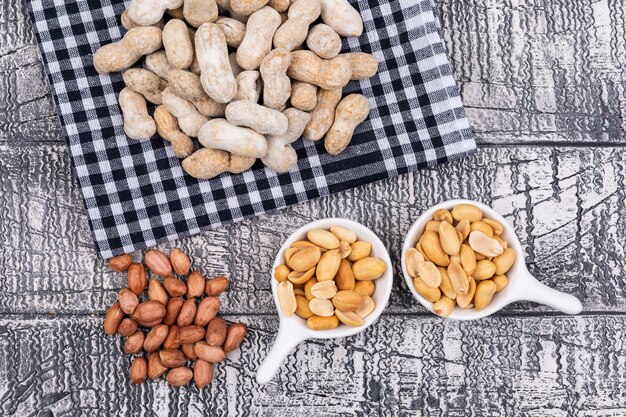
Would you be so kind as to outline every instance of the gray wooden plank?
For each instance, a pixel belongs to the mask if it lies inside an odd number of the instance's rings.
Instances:
[[[623,1],[566,0],[521,2],[500,0],[486,2],[482,0],[462,0],[456,1],[436,0],[455,77],[460,83],[468,115],[481,140],[486,143],[555,142],[623,142],[626,137],[626,109],[623,104],[625,100],[626,14]]]
[[[495,318],[472,322],[445,321],[434,317],[384,317],[364,333],[346,339],[306,342],[296,349],[270,384],[260,388],[254,380],[254,373],[273,342],[278,322],[274,317],[236,317],[249,325],[250,332],[240,351],[218,367],[213,385],[200,393],[193,387],[174,389],[162,381],[134,387],[128,380],[129,357],[122,353],[120,338],[103,336],[100,318],[82,318],[15,320],[8,318],[0,320],[0,348],[7,354],[0,356],[0,409],[5,416],[50,415],[60,416],[81,415],[103,416],[120,415],[240,415],[285,417],[289,415],[416,416],[623,416],[626,412],[623,378],[626,352],[623,347],[625,316],[603,316],[511,318]]]
[[[493,206],[513,224],[522,242],[530,269],[546,284],[581,297],[586,311],[624,312],[626,293],[622,278],[626,259],[623,246],[626,236],[623,219],[625,194],[625,156],[622,148],[596,148],[503,147],[480,149],[476,155],[463,160],[353,189],[183,240],[162,245],[166,251],[177,245],[189,252],[199,270],[209,275],[225,274],[233,278],[233,288],[224,301],[225,311],[232,313],[273,313],[268,274],[280,243],[296,228],[318,218],[338,216],[360,221],[378,233],[389,249],[395,262],[396,282],[389,310],[393,312],[425,312],[413,299],[400,278],[398,260],[404,234],[423,210],[443,200],[462,197],[477,199]],[[117,289],[124,285],[125,275],[107,271],[103,262],[96,258],[80,193],[71,174],[65,146],[47,145],[27,148],[0,147],[0,236],[6,236],[6,244],[0,246],[0,313],[81,313],[102,312],[114,298]],[[546,311],[539,307],[520,304],[508,308],[509,313]]]
[[[626,60],[626,19],[623,1],[602,0],[510,2],[505,0],[496,0],[486,3],[481,0],[438,0],[437,4],[455,77],[459,83],[469,119],[482,143],[572,142],[585,143],[622,143],[626,141],[626,72],[623,64]],[[8,142],[16,145],[63,140],[39,59],[32,27],[23,4],[13,0],[0,0],[0,127],[0,142]]]
[[[25,3],[20,1],[0,0],[0,141],[16,145],[35,142],[59,142],[63,140],[58,119],[47,80],[43,68],[31,22],[27,14]]]

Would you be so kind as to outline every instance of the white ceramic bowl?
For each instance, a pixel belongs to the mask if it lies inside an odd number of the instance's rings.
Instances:
[[[431,302],[427,300],[417,293],[413,284],[413,278],[408,274],[406,266],[406,253],[408,249],[415,246],[426,225],[432,218],[434,212],[440,209],[450,210],[460,204],[471,204],[480,208],[486,218],[491,218],[501,223],[504,229],[501,238],[507,242],[509,246],[515,250],[517,256],[514,264],[506,275],[509,281],[508,285],[502,290],[495,294],[490,304],[481,311],[456,307],[448,318],[462,320],[473,320],[488,316],[498,311],[510,303],[524,300],[544,304],[568,314],[577,314],[582,311],[582,303],[574,296],[557,291],[541,283],[529,273],[524,261],[524,252],[512,226],[500,215],[493,209],[479,202],[467,200],[449,200],[431,208],[422,214],[409,230],[405,238],[402,253],[402,269],[406,283],[415,297],[425,308],[434,313]]]
[[[298,344],[307,339],[330,339],[351,336],[363,331],[377,320],[387,304],[391,293],[393,282],[393,270],[390,258],[387,250],[382,242],[374,232],[359,223],[350,220],[339,218],[328,218],[312,222],[298,229],[284,242],[277,255],[268,279],[271,279],[271,283],[275,305],[280,319],[280,327],[274,344],[264,361],[257,370],[256,379],[261,385],[269,382],[278,370],[284,360],[288,355]],[[382,259],[387,265],[387,269],[382,276],[375,281],[376,288],[372,297],[376,306],[373,312],[364,319],[364,325],[359,327],[350,327],[341,323],[336,329],[328,330],[313,330],[309,329],[305,320],[295,315],[288,317],[284,316],[280,307],[277,295],[277,282],[273,277],[274,268],[284,263],[284,254],[291,244],[299,240],[304,240],[308,231],[312,229],[319,228],[327,230],[334,226],[339,226],[347,228],[356,232],[358,239],[370,242],[372,246],[371,256]]]

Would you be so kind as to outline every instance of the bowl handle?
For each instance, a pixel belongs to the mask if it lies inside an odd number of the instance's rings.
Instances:
[[[518,300],[522,300],[534,302],[546,305],[567,314],[579,314],[582,310],[582,305],[578,298],[572,295],[558,291],[542,283],[526,271],[527,276],[522,288],[518,296]]]
[[[299,343],[306,339],[305,335],[301,334],[298,329],[287,325],[281,320],[279,331],[272,347],[268,354],[257,370],[256,379],[259,384],[265,384],[269,382],[277,372],[285,359]]]

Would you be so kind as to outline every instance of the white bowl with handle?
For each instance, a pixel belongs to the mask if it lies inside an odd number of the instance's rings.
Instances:
[[[421,215],[408,231],[403,245],[402,256],[402,270],[407,284],[415,298],[426,308],[434,314],[432,303],[420,295],[416,290],[413,284],[413,279],[408,273],[406,263],[406,254],[409,248],[415,247],[427,224],[432,219],[435,212],[440,209],[446,209],[450,211],[459,204],[471,204],[481,209],[485,218],[490,218],[502,224],[504,230],[500,237],[516,252],[516,260],[506,275],[508,279],[508,285],[499,292],[494,295],[492,301],[480,312],[472,308],[462,309],[455,305],[453,312],[446,318],[461,320],[470,320],[479,319],[495,313],[511,303],[519,301],[529,301],[543,304],[568,314],[579,314],[582,310],[582,304],[576,297],[556,290],[545,285],[532,276],[526,267],[523,250],[519,240],[512,226],[498,213],[494,209],[476,201],[466,200],[450,200],[432,207]]]
[[[265,384],[271,380],[278,370],[285,359],[297,345],[308,339],[331,339],[351,336],[363,331],[377,321],[388,302],[393,284],[393,267],[387,249],[377,235],[368,228],[359,223],[350,220],[339,218],[328,218],[312,222],[298,229],[284,242],[277,255],[270,275],[273,297],[280,320],[280,325],[278,333],[273,345],[268,354],[257,370],[256,378],[258,383]],[[372,313],[365,317],[363,325],[358,327],[349,327],[341,322],[337,328],[329,330],[315,330],[309,329],[305,320],[294,314],[290,317],[286,317],[281,310],[277,294],[277,282],[273,276],[275,267],[285,263],[285,251],[296,241],[305,240],[308,231],[317,228],[327,230],[334,226],[338,226],[353,230],[357,235],[359,240],[370,242],[372,246],[371,256],[379,258],[387,264],[387,268],[381,277],[375,280],[375,291],[371,297],[375,303],[375,308]]]

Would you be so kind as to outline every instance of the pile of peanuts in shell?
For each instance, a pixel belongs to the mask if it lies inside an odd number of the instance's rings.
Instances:
[[[500,236],[503,232],[503,227],[498,221],[483,217],[482,209],[470,204],[459,204],[451,210],[439,209],[433,215],[433,219],[428,222],[415,247],[406,252],[406,268],[413,281],[415,289],[420,295],[433,304],[433,310],[436,314],[446,317],[450,315],[456,306],[463,309],[473,308],[477,311],[483,310],[491,301],[494,295],[508,285],[507,273],[516,261],[516,253]]]
[[[342,89],[352,80],[365,80],[378,72],[378,61],[373,55],[361,52],[340,54],[342,37],[359,37],[363,31],[363,23],[358,11],[345,0],[132,0],[120,20],[127,31],[121,40],[101,47],[93,56],[94,67],[100,75],[122,71],[126,87],[119,93],[119,104],[123,114],[125,134],[132,139],[147,140],[157,134],[170,143],[185,172],[198,179],[210,179],[226,172],[236,174],[246,171],[259,159],[274,172],[287,172],[297,164],[297,156],[292,144],[301,137],[313,141],[323,140],[328,154],[338,155],[350,144],[354,131],[369,115],[370,105],[362,94],[351,94],[342,98]],[[144,67],[130,68],[145,56]],[[158,105],[151,116],[147,102]],[[192,138],[198,138],[199,149]]]
[[[285,262],[274,269],[274,278],[278,281],[277,294],[281,310],[286,317],[290,317],[294,314],[307,321],[307,326],[313,330],[329,330],[338,327],[340,323],[353,327],[362,326],[366,317],[375,309],[375,302],[371,297],[376,288],[375,280],[381,277],[388,267],[382,259],[370,256],[372,247],[370,242],[358,240],[357,233],[344,227],[331,227],[330,230],[312,229],[307,234],[307,240],[295,241],[285,253]]]
[[[247,332],[247,325],[240,323],[227,324],[223,318],[217,316],[220,306],[218,295],[228,288],[229,280],[223,276],[206,279],[197,271],[190,272],[191,265],[189,257],[179,249],[173,249],[169,258],[162,252],[155,250],[146,251],[144,263],[152,273],[163,278],[163,282],[154,276],[147,282],[146,271],[143,263],[135,263],[130,255],[122,255],[111,258],[108,263],[109,268],[118,272],[127,272],[128,286],[119,291],[118,301],[107,310],[103,324],[106,335],[118,334],[126,338],[124,352],[133,356],[130,368],[130,380],[139,385],[148,379],[155,380],[166,374],[166,381],[173,386],[184,386],[192,380],[200,390],[213,382],[214,364],[224,361],[227,353],[239,348]],[[142,297],[147,283],[148,287],[147,298]],[[186,282],[179,278],[186,277]],[[188,367],[191,362],[194,368]]]

